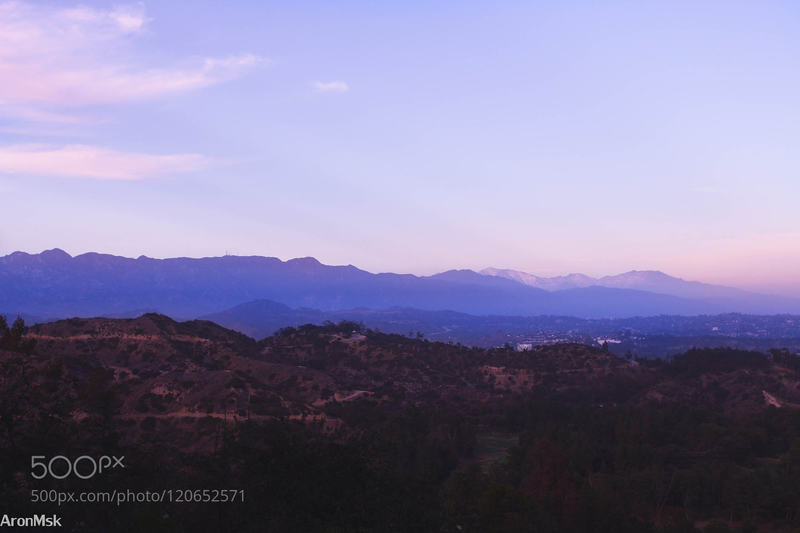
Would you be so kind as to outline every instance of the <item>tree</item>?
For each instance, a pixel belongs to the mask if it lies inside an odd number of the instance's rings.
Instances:
[[[19,315],[9,329],[6,318],[0,315],[0,349],[16,352],[32,354],[35,344],[35,339],[24,339],[24,335],[26,331],[26,327],[23,319]]]

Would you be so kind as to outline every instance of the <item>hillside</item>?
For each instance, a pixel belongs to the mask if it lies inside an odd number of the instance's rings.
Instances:
[[[155,505],[143,515],[124,505],[87,529],[94,531],[124,528],[125,523],[152,524],[164,516],[194,530],[329,531],[331,522],[342,530],[485,531],[494,522],[496,531],[525,531],[512,525],[543,519],[552,524],[543,531],[606,531],[671,531],[720,519],[759,524],[780,531],[798,524],[793,504],[796,443],[800,443],[800,358],[784,350],[766,354],[722,349],[689,351],[668,362],[620,359],[601,348],[575,344],[540,346],[531,351],[472,348],[368,330],[353,322],[286,328],[260,342],[207,321],[177,322],[163,315],[149,314],[133,319],[71,319],[14,330],[20,338],[0,331],[0,451],[4,504],[25,511],[27,450],[47,455],[122,454],[129,468],[89,482],[51,480],[32,484],[36,488],[66,489],[216,487],[247,489],[247,502],[228,507]],[[762,492],[761,500],[742,508],[738,496],[744,486]],[[71,520],[85,520],[88,506],[60,507]],[[658,488],[652,495],[630,490],[635,483]],[[690,492],[698,484],[719,484],[707,493]]]
[[[140,419],[144,414],[172,418],[294,416],[313,414],[322,417],[329,402],[362,397],[378,401],[410,403],[437,398],[477,405],[512,395],[576,393],[600,401],[628,402],[654,398],[706,403],[734,411],[751,410],[766,405],[762,391],[790,406],[800,402],[800,380],[793,370],[760,353],[722,349],[689,351],[666,363],[655,361],[644,365],[615,356],[601,348],[577,344],[538,345],[533,351],[521,352],[505,348],[483,349],[367,330],[355,322],[313,326],[289,327],[259,341],[207,321],[177,322],[163,315],[147,314],[135,319],[73,319],[37,325],[27,331],[25,338],[36,342],[31,361],[53,366],[55,360],[63,372],[65,386],[75,388],[91,372],[99,368],[108,372],[109,383],[120,387],[120,414]],[[707,389],[716,387],[717,394],[705,396]],[[274,413],[263,407],[268,404],[276,406]],[[786,362],[797,357],[785,352]]]

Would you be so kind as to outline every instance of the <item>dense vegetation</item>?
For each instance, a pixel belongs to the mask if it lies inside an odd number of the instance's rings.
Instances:
[[[202,418],[191,432],[206,427],[215,434],[214,449],[193,451],[178,445],[157,418],[168,407],[155,405],[155,394],[133,414],[146,436],[133,442],[124,438],[132,420],[121,416],[127,389],[107,368],[33,353],[22,323],[0,330],[3,340],[0,448],[0,512],[19,516],[51,510],[86,531],[265,531],[342,532],[359,531],[658,532],[796,530],[800,525],[800,408],[767,406],[757,412],[731,412],[709,402],[652,401],[635,388],[620,396],[624,401],[599,402],[596,394],[565,393],[542,386],[526,392],[496,392],[487,383],[473,402],[464,394],[420,392],[406,395],[389,394],[325,403],[325,413],[343,424],[339,430],[326,433],[315,420],[281,415],[266,419],[229,421]],[[505,350],[484,351],[365,331],[358,323],[287,329],[265,344],[274,359],[290,361],[292,345],[309,370],[363,382],[364,378],[350,373],[364,365],[337,335],[367,335],[369,342],[363,355],[377,366],[360,369],[366,374],[382,367],[386,352],[396,355],[389,373],[421,376],[438,387],[455,385],[447,374],[470,360],[525,369],[518,355]],[[42,505],[29,502],[31,488],[69,490],[232,488],[246,491],[245,503]],[[673,384],[732,374],[737,378],[781,364],[784,380],[795,373],[796,356],[779,350],[769,355],[721,350],[694,350],[646,370]],[[90,480],[32,480],[27,476],[31,455],[125,455],[128,468]],[[599,360],[597,368],[605,368],[609,357],[592,349],[567,346],[564,351]],[[553,359],[529,360],[527,367],[552,372]],[[69,373],[79,373],[74,389],[63,387]],[[230,380],[230,390],[240,390],[247,376]],[[70,415],[75,410],[87,414],[79,420]],[[197,361],[196,347],[187,351]]]

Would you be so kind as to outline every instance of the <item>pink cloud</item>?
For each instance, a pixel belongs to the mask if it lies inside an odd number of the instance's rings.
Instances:
[[[193,90],[232,80],[263,60],[256,55],[244,54],[221,58],[207,58],[194,63],[180,66],[141,65],[133,55],[120,52],[146,27],[148,20],[141,5],[118,7],[108,10],[80,7],[64,9],[13,1],[0,3],[0,93],[0,112],[13,106],[37,105],[54,106],[75,106],[121,102],[146,99],[168,94]],[[47,114],[43,113],[36,118],[47,119]]]
[[[62,177],[77,177],[118,180],[127,180],[170,175],[201,170],[211,164],[208,158],[198,154],[172,154],[162,155],[122,152],[100,147],[84,145],[69,145],[61,147],[55,147],[39,145],[13,145],[0,148],[0,174],[44,175]]]

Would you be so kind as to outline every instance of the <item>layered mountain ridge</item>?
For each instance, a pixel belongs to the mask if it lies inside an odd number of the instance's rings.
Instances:
[[[535,287],[550,291],[565,290],[595,286],[620,289],[631,289],[688,298],[738,298],[755,296],[755,294],[744,290],[694,281],[689,281],[668,275],[663,272],[654,270],[632,270],[624,273],[596,278],[581,274],[570,274],[565,276],[543,277],[528,273],[509,269],[486,268],[480,271],[480,274],[514,280],[529,286]]]
[[[351,265],[330,267],[310,257],[282,261],[276,257],[246,256],[155,259],[141,256],[136,259],[92,252],[73,257],[55,248],[35,255],[17,251],[0,259],[0,312],[54,318],[74,316],[131,316],[149,310],[183,318],[195,318],[256,300],[272,300],[293,308],[313,308],[325,311],[360,308],[381,309],[400,307],[431,311],[447,310],[478,315],[559,315],[591,318],[643,316],[667,314],[690,315],[736,312],[761,314],[800,313],[800,300],[764,295],[674,278],[659,272],[633,272],[597,279],[578,274],[555,278],[541,278],[516,271],[484,270],[452,270],[429,276],[368,272]]]

